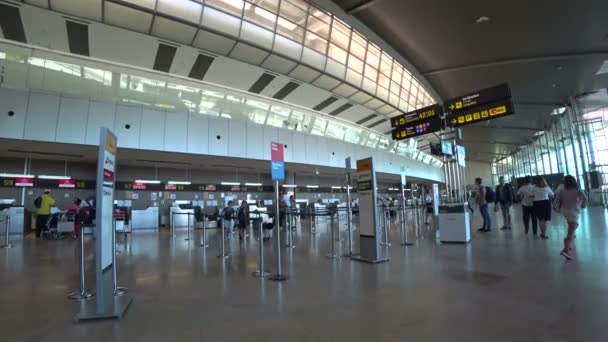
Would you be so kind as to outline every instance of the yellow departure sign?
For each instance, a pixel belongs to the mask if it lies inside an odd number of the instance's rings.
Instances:
[[[513,114],[514,112],[512,103],[510,99],[509,99],[477,107],[468,111],[463,111],[447,115],[446,118],[446,122],[448,126],[457,127],[475,123]]]
[[[403,114],[395,117],[391,119],[391,128],[402,126],[428,121],[433,119],[438,118],[443,114],[442,107],[439,105],[433,105],[421,109]]]
[[[484,89],[471,93],[448,100],[444,104],[444,109],[446,112],[453,113],[460,111],[466,110],[471,108],[498,101],[511,98],[511,93],[508,84],[504,83],[496,86]]]

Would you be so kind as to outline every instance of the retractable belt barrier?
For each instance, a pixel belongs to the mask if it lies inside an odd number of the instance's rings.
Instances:
[[[8,248],[12,248],[12,246],[9,242],[10,219],[10,217],[7,213],[5,216],[4,214],[5,228],[5,233],[4,242],[1,246],[0,244],[0,248],[4,249]]]
[[[79,290],[73,292],[67,295],[68,298],[74,300],[79,300],[92,298],[95,294],[96,291],[90,290],[86,287],[85,280],[85,274],[84,255],[85,251],[84,244],[84,231],[80,231],[80,236],[80,286]]]

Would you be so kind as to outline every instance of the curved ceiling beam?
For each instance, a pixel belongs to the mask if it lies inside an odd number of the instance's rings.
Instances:
[[[592,57],[604,57],[608,56],[608,51],[590,51],[588,52],[550,55],[507,59],[467,65],[463,65],[454,67],[450,67],[422,72],[423,75],[428,76],[475,69],[508,65],[526,63],[543,62],[561,60]]]

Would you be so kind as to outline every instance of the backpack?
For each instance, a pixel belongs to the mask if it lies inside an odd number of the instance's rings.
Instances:
[[[236,215],[238,221],[241,225],[245,225],[246,223],[246,213],[244,208],[243,207],[239,207],[237,210]]]
[[[494,203],[496,199],[496,195],[495,193],[490,187],[486,186],[485,189],[485,201],[488,203]]]
[[[222,215],[224,220],[231,220],[234,213],[234,209],[230,207],[225,207],[223,211],[223,215]]]
[[[41,208],[42,200],[40,196],[38,196],[34,201],[34,206],[38,209],[40,209]]]

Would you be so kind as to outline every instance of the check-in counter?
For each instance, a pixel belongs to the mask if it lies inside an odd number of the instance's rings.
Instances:
[[[440,241],[442,242],[455,243],[468,243],[471,239],[469,214],[467,206],[467,203],[460,203],[456,204],[443,204],[439,206],[439,227]]]
[[[194,209],[191,208],[187,209],[183,209],[179,206],[171,206],[169,213],[169,223],[171,228],[193,226],[195,221],[194,216]]]
[[[144,210],[131,210],[131,230],[152,229],[157,229],[159,224],[159,207],[149,207]]]
[[[0,212],[0,236],[4,236],[6,227],[6,223],[5,221],[8,216],[9,219],[9,235],[24,235],[25,229],[25,213],[26,211],[24,207],[16,206],[6,208]]]

